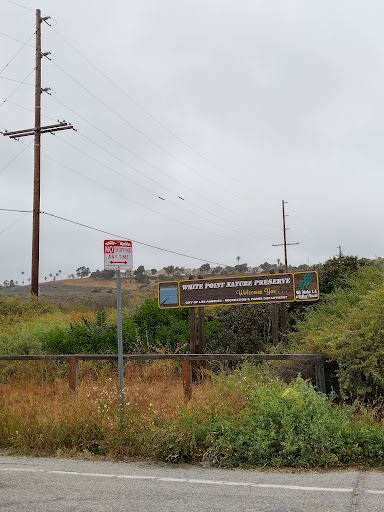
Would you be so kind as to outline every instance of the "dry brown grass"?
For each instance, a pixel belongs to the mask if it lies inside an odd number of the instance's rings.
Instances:
[[[217,386],[209,373],[205,371],[200,383],[194,385],[193,400],[185,405],[180,364],[170,361],[160,361],[152,363],[141,363],[130,362],[125,365],[125,416],[119,414],[118,378],[116,366],[108,363],[97,363],[80,362],[78,393],[69,392],[67,376],[69,370],[66,364],[32,362],[19,364],[17,373],[13,368],[15,377],[9,376],[8,383],[0,383],[0,419],[0,447],[12,449],[19,453],[79,454],[85,452],[97,453],[117,457],[153,455],[155,435],[160,432],[158,443],[163,443],[165,438],[161,433],[162,428],[169,428],[169,422],[174,423],[176,432],[182,415],[199,411],[208,417],[219,411],[234,415],[244,406],[240,390],[233,386],[226,390]]]

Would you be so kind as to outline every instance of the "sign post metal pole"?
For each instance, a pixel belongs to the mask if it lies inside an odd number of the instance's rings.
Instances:
[[[122,308],[121,285],[121,277],[120,270],[133,269],[132,256],[132,242],[128,240],[104,240],[104,270],[116,270],[117,304],[117,323],[118,345],[118,367],[119,387],[120,407],[121,413],[124,413],[124,380],[123,357],[123,344],[122,321]]]
[[[118,369],[119,385],[120,407],[121,412],[124,413],[124,381],[123,358],[123,347],[122,324],[122,312],[121,289],[121,279],[120,270],[117,270],[116,273],[117,295],[117,322],[118,344]]]

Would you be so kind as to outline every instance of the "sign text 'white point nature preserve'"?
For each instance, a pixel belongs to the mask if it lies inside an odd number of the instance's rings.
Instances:
[[[104,270],[130,270],[133,268],[132,251],[132,242],[127,240],[104,240]]]
[[[240,304],[286,302],[314,300],[319,299],[318,276],[316,271],[286,273],[215,278],[195,279],[176,282],[165,282],[159,283],[159,307],[163,308],[176,307],[186,307],[209,306],[224,304]]]

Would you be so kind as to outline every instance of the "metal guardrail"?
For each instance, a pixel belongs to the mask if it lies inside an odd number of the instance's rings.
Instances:
[[[258,361],[269,360],[304,361],[313,360],[315,364],[315,377],[317,390],[326,393],[326,386],[324,368],[324,361],[330,358],[328,354],[123,354],[123,361],[142,361],[171,360],[182,361],[184,395],[186,399],[190,399],[192,395],[192,388],[191,381],[193,361],[238,361],[251,360]],[[69,388],[73,391],[77,391],[78,379],[78,360],[91,361],[104,360],[109,361],[118,359],[118,354],[70,354],[50,355],[0,355],[0,361],[36,361],[40,360],[47,361],[69,361]]]

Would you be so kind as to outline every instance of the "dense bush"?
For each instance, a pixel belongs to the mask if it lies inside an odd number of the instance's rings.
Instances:
[[[256,307],[252,305],[238,305],[226,307],[219,307],[212,310],[209,308],[206,309],[206,337],[207,351],[214,353],[253,353],[266,351],[268,346],[271,342],[271,329],[270,306],[261,304]]]
[[[87,353],[117,353],[117,327],[107,320],[105,312],[98,312],[94,321],[83,317],[82,321],[75,324],[71,324],[68,328],[57,327],[53,327],[48,333],[44,335],[42,347],[45,352],[56,354]],[[126,353],[134,351],[136,342],[136,325],[129,319],[123,322],[122,330],[123,332],[123,349]]]
[[[247,467],[284,466],[298,467],[331,466],[354,463],[381,465],[384,452],[384,428],[376,423],[372,414],[365,409],[346,405],[335,405],[325,395],[317,393],[311,385],[299,377],[288,385],[276,379],[268,378],[261,379],[256,367],[246,366],[230,376],[217,376],[217,384],[222,402],[226,403],[231,393],[242,391],[243,406],[237,414],[222,406],[213,407],[208,399],[208,406],[181,410],[178,416],[172,420],[165,419],[158,421],[152,439],[153,447],[158,457],[170,461],[182,461],[205,460],[212,464],[227,467],[243,466]]]
[[[24,300],[18,297],[3,296],[5,297],[0,297],[0,316],[10,318],[16,319],[21,316],[26,314],[30,316],[53,312],[55,308],[49,300],[33,296]]]
[[[327,294],[341,288],[346,288],[350,287],[351,278],[353,278],[358,275],[359,271],[371,265],[371,262],[365,258],[359,258],[356,256],[348,256],[342,255],[328,260],[324,263],[320,264],[315,267],[319,274],[320,294]]]
[[[345,288],[338,288],[332,293],[325,296],[321,304],[308,309],[305,319],[297,324],[297,332],[290,335],[292,346],[299,350],[313,352],[325,352],[330,354],[332,358],[337,360],[339,368],[338,372],[341,392],[346,396],[356,397],[361,396],[371,397],[384,394],[384,368],[382,363],[384,356],[384,274],[373,266],[359,271],[355,278],[347,280]]]

